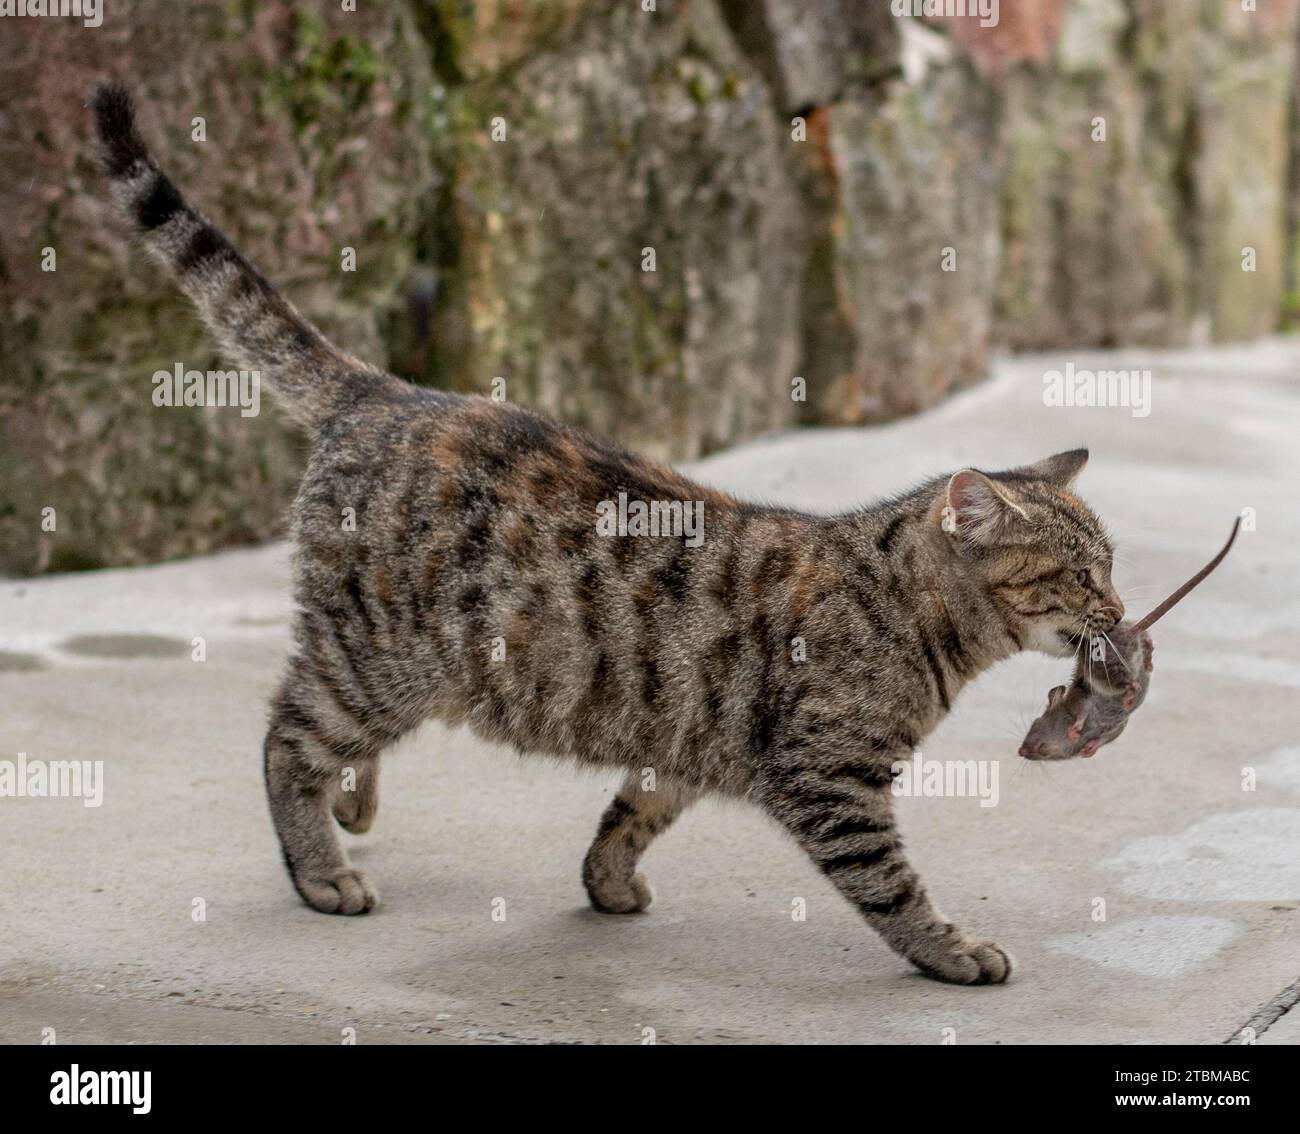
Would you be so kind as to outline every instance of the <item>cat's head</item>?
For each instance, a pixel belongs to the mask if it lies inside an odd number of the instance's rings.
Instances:
[[[1029,466],[991,474],[967,468],[948,479],[940,526],[961,559],[964,570],[975,573],[1022,647],[1060,656],[1072,656],[1083,634],[1109,629],[1123,618],[1124,607],[1111,581],[1113,554],[1111,542],[1100,520],[1069,488],[1088,460],[1088,450],[1080,449],[1057,454]]]

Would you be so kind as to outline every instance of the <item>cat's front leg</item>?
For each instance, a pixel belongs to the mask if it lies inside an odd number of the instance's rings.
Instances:
[[[605,811],[595,838],[584,860],[582,874],[584,885],[594,908],[604,913],[631,913],[644,911],[653,901],[653,892],[645,878],[636,868],[642,854],[653,839],[665,830],[698,795],[694,789],[661,776],[649,786],[641,771],[630,771],[618,794]]]
[[[1014,962],[1008,952],[993,942],[973,939],[944,919],[931,902],[920,879],[904,855],[894,821],[888,786],[869,786],[852,773],[836,775],[807,771],[795,778],[783,776],[781,786],[765,791],[765,807],[797,840],[832,883],[896,952],[910,960],[923,974],[942,981],[964,984],[1001,984],[1010,976]]]

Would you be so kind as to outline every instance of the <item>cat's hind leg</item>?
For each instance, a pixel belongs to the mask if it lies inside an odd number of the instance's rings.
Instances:
[[[1014,965],[1009,954],[995,943],[970,938],[935,910],[918,875],[905,856],[893,819],[887,776],[864,768],[860,774],[822,775],[807,769],[795,780],[787,776],[765,790],[765,807],[795,838],[842,895],[853,904],[890,947],[931,978],[959,984],[992,984],[1006,982]]]
[[[630,772],[616,796],[603,815],[595,838],[584,860],[582,878],[593,908],[605,913],[634,913],[646,909],[653,901],[653,893],[643,875],[635,868],[648,844],[670,825],[699,794],[694,789],[659,776],[653,790],[644,790],[641,773]]]
[[[306,903],[323,913],[364,914],[376,905],[379,897],[362,872],[349,863],[340,845],[333,820],[345,795],[341,788],[349,769],[370,768],[370,776],[358,775],[358,786],[369,784],[354,810],[343,807],[354,831],[373,816],[374,785],[373,768],[380,745],[299,658],[295,660],[274,701],[264,750],[266,783],[273,822],[294,887]],[[362,811],[363,800],[370,800],[369,812]]]

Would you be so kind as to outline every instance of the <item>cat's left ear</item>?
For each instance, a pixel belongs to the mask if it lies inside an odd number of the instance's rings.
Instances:
[[[1018,522],[1027,520],[1026,513],[1012,497],[1008,489],[977,470],[967,469],[952,475],[946,487],[946,505],[943,509],[942,525],[944,530],[960,537],[968,544],[989,546],[1011,539]]]
[[[1014,473],[1036,479],[1043,480],[1061,488],[1069,487],[1087,463],[1089,456],[1089,449],[1081,448],[1055,454],[1033,464],[1017,468]]]

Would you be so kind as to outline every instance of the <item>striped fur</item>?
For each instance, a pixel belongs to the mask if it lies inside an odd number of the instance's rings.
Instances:
[[[130,96],[122,86],[112,83],[97,87],[91,99],[100,145],[101,162],[110,178],[114,199],[136,228],[148,253],[174,275],[182,291],[193,301],[210,332],[241,366],[260,370],[289,413],[301,423],[314,428],[361,389],[397,388],[397,380],[338,351],[324,336],[280,296],[214,225],[188,204],[150,156],[135,126]]]
[[[224,343],[269,370],[279,399],[311,429],[312,449],[294,510],[296,649],[273,705],[264,758],[271,811],[293,883],[306,902],[323,912],[358,913],[374,907],[376,892],[342,852],[334,825],[365,831],[374,817],[380,751],[430,717],[471,727],[478,735],[532,752],[628,772],[584,862],[583,879],[595,907],[619,913],[645,908],[651,892],[635,868],[644,849],[700,793],[747,798],[774,818],[892,946],[930,976],[965,983],[1001,982],[1011,970],[1004,950],[967,937],[938,915],[903,853],[890,804],[891,763],[910,754],[981,670],[1024,647],[1066,654],[1088,619],[1119,617],[1109,579],[1110,547],[1096,518],[1067,488],[1087,457],[1079,451],[997,475],[965,470],[869,508],[830,518],[744,503],[523,408],[416,388],[351,361],[323,340],[172,188],[143,149],[121,91],[111,87],[94,100],[116,196]],[[597,505],[624,492],[637,501],[703,501],[706,539],[603,537],[596,530]]]

